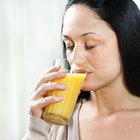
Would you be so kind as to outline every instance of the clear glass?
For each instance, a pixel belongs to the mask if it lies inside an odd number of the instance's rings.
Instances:
[[[76,103],[78,96],[80,92],[81,87],[84,81],[86,74],[73,73],[69,73],[69,67],[67,63],[68,63],[66,59],[62,60],[63,59],[57,59],[54,64],[55,65],[61,65],[61,71],[63,72],[67,72],[67,76],[65,78],[61,79],[56,79],[52,81],[57,82],[63,83],[67,85],[67,89],[62,91],[63,90],[55,90],[48,93],[47,96],[57,95],[58,96],[64,96],[64,99],[60,102],[54,103],[50,105],[45,107],[44,110],[43,115],[43,119],[48,122],[59,125],[66,125],[68,124],[70,120]]]
[[[54,62],[55,67],[56,66],[59,66],[60,64],[61,68],[60,71],[63,72],[69,73],[70,71],[70,66],[68,60],[63,58],[59,58],[61,59],[56,59]]]

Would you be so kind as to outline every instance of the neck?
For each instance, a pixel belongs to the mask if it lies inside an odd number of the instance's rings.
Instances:
[[[91,96],[90,100],[93,105],[94,103],[97,113],[107,114],[111,114],[115,112],[117,112],[121,110],[137,109],[140,104],[140,102],[139,98],[136,97],[131,94],[130,93],[125,87],[121,79],[117,79],[119,80],[119,82],[115,82],[105,87],[103,87],[94,92],[91,92]]]

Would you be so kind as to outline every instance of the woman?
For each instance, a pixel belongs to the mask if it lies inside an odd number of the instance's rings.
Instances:
[[[66,7],[66,11],[64,16],[62,30],[62,37],[64,44],[64,51],[69,62],[76,65],[76,70],[77,72],[81,71],[87,73],[86,79],[82,87],[82,91],[79,96],[77,103],[71,122],[67,127],[61,126],[51,125],[42,120],[42,108],[52,103],[62,101],[64,97],[43,97],[50,91],[56,89],[64,90],[68,87],[59,83],[51,83],[48,81],[58,78],[63,78],[67,75],[59,72],[59,67],[52,67],[44,74],[34,89],[32,95],[30,107],[30,117],[29,126],[23,139],[26,140],[82,140],[140,140],[140,59],[140,13],[138,8],[133,1],[129,0],[69,0],[69,1]]]

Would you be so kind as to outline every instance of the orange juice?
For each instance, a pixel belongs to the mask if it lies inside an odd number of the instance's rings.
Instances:
[[[57,82],[66,84],[67,85],[67,89],[63,91],[59,90],[55,90],[48,93],[47,96],[55,95],[60,96],[64,96],[64,99],[60,102],[54,103],[44,108],[43,119],[49,122],[60,125],[67,125],[70,119],[72,114],[78,97],[80,90],[81,87],[84,81],[86,74],[67,74],[67,76],[65,78],[61,79],[57,79],[52,82]]]

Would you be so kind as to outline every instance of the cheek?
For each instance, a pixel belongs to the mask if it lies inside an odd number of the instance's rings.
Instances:
[[[104,57],[102,57],[99,61],[98,59],[95,63],[96,67],[95,65],[97,71],[99,71],[101,73],[108,75],[108,76],[113,74],[114,75],[120,72],[121,71],[121,67],[120,60],[118,55],[116,55],[110,54],[112,55],[108,55]]]
[[[87,78],[82,88],[82,90],[95,90],[106,85],[112,81],[116,79],[116,76],[117,78],[119,74],[120,76],[121,71],[121,67],[119,57],[115,56],[108,56],[104,55],[104,57],[102,54],[102,57],[95,57],[91,59],[93,60],[92,62],[90,58],[89,61],[88,61],[92,67],[93,71],[93,73],[91,75],[87,76]]]
[[[121,68],[121,64],[119,52],[118,53],[117,47],[115,50],[109,53],[106,59],[107,60],[106,64],[107,62],[108,67],[111,71],[113,73],[114,72],[118,72],[119,71],[120,73]]]
[[[98,49],[94,55],[90,55],[89,61],[98,69],[103,69],[101,70],[106,69],[119,68],[120,66],[120,58],[118,49],[117,45],[111,44],[109,46],[105,45],[102,48],[102,46],[98,48]],[[92,56],[92,60],[91,58]]]

